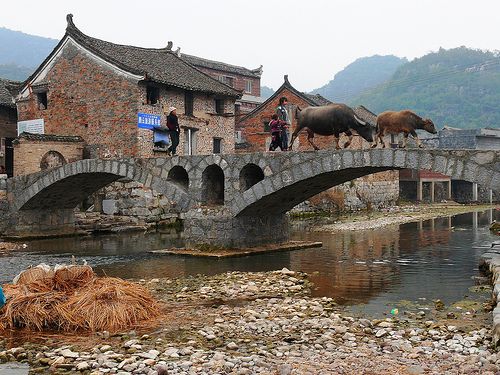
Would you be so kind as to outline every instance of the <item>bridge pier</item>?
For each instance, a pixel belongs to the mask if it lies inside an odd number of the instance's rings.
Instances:
[[[9,219],[10,225],[7,226],[3,235],[7,237],[39,237],[62,236],[73,235],[77,233],[75,225],[75,217],[73,209],[59,209],[47,210],[21,210],[10,215]]]
[[[258,217],[248,216],[234,217],[229,214],[208,213],[200,210],[186,214],[184,222],[184,234],[186,241],[186,246],[193,246],[201,244],[207,244],[216,246],[238,248],[257,246],[262,244],[283,242],[288,240],[289,232],[289,223],[288,216],[284,214]]]

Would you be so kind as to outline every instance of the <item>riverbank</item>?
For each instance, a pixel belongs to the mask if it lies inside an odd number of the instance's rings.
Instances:
[[[18,360],[30,363],[32,373],[47,373],[63,374],[78,372],[88,374],[211,374],[215,373],[236,374],[388,374],[438,374],[449,373],[494,374],[500,367],[500,358],[491,346],[490,313],[474,304],[460,307],[453,306],[445,307],[437,303],[435,309],[402,312],[384,319],[351,316],[331,299],[311,297],[311,285],[306,274],[283,269],[279,271],[252,273],[233,272],[212,276],[201,276],[173,279],[141,280],[163,305],[163,315],[158,319],[134,330],[112,334],[103,332],[87,336],[83,335],[27,334],[16,332],[4,334],[0,344],[0,362]]]
[[[315,228],[314,231],[321,231],[330,232],[360,230],[374,229],[390,225],[395,225],[440,217],[452,216],[459,214],[495,208],[499,209],[500,205],[488,205],[484,204],[478,205],[464,205],[453,203],[442,203],[436,204],[402,205],[379,211],[354,213],[347,215],[342,215],[335,220],[335,222],[321,225]]]

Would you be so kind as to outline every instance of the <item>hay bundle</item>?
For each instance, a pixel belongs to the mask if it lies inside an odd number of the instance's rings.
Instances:
[[[91,267],[87,265],[70,265],[72,266],[67,266],[56,269],[53,278],[54,285],[54,289],[61,291],[70,291],[83,286],[87,284],[93,280],[96,276]]]
[[[19,289],[11,295],[12,296],[4,308],[0,324],[5,328],[24,327],[35,330],[41,330],[45,328],[59,328],[60,324],[59,317],[54,311],[55,306],[66,299],[66,294],[58,292],[45,292],[37,293],[25,292]]]
[[[72,330],[85,329],[94,331],[105,330],[112,331],[132,326],[140,322],[156,317],[160,314],[160,309],[158,304],[146,289],[138,285],[116,278],[96,278],[76,293],[70,296],[67,301],[56,306],[57,314],[61,316],[63,330]]]
[[[41,282],[42,284],[46,282],[50,282],[54,276],[54,271],[49,267],[45,265],[40,265],[35,267],[27,269],[19,274],[14,280],[14,284],[27,285],[37,282]]]

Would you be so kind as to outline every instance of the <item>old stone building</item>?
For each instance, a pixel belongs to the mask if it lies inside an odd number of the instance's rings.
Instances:
[[[300,92],[293,87],[285,74],[283,84],[274,94],[253,111],[244,116],[236,124],[237,137],[236,152],[243,153],[268,151],[271,140],[270,130],[268,125],[279,104],[279,99],[284,96],[288,99],[288,106],[287,110],[291,121],[290,134],[296,126],[295,111],[297,107],[302,109],[311,106],[320,106],[332,103],[320,95],[314,95]],[[366,176],[338,186],[311,198],[308,203],[313,207],[331,210],[349,210],[383,206],[395,203],[399,196],[398,172],[389,171]],[[353,109],[359,117],[374,127],[376,122],[376,115],[362,106]],[[293,147],[294,150],[311,151],[312,147],[307,141],[307,133],[302,130]],[[334,148],[332,137],[315,135],[314,142],[322,149]],[[355,136],[350,147],[356,149],[370,148],[370,144],[359,136]],[[339,143],[343,145],[348,138],[343,134]]]
[[[237,100],[235,104],[236,121],[242,116],[252,111],[262,103],[260,83],[262,72],[262,66],[256,69],[250,69],[221,62],[198,57],[186,54],[181,54],[179,49],[178,54],[181,58],[207,74],[233,88],[243,93],[242,97]]]
[[[167,110],[170,106],[176,107],[181,127],[181,139],[178,151],[182,154],[205,154],[234,151],[234,113],[235,101],[241,96],[240,92],[205,74],[181,58],[171,50],[171,45],[162,49],[143,48],[116,44],[90,37],[82,33],[73,23],[72,15],[68,15],[66,33],[52,52],[24,84],[16,100],[19,120],[44,119],[45,133],[67,136],[80,136],[86,143],[92,157],[113,157],[130,156],[145,157],[154,156],[151,130],[138,127],[139,114],[155,115],[153,120],[165,126]]]
[[[13,157],[12,140],[16,137],[17,121],[17,112],[14,98],[14,94],[17,89],[17,87],[21,83],[0,78],[0,165],[4,168],[8,176],[13,176]]]

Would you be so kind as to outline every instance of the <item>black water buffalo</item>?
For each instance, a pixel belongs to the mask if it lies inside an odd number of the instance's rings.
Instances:
[[[305,127],[308,134],[308,141],[316,150],[320,149],[313,143],[314,134],[326,136],[333,135],[336,145],[336,149],[340,149],[339,144],[339,138],[341,133],[345,133],[349,138],[343,147],[347,148],[351,143],[353,136],[353,132],[358,134],[369,142],[373,142],[373,127],[368,124],[357,117],[352,109],[344,104],[328,104],[330,105],[315,107],[308,107],[303,110],[297,109],[295,116],[298,121],[297,126],[292,135],[289,149],[291,149],[295,139],[300,131]]]
[[[375,138],[375,142],[372,148],[376,147],[379,139],[385,149],[385,144],[383,137],[387,134],[396,134],[403,133],[404,137],[402,148],[406,147],[408,136],[410,133],[416,141],[419,147],[423,147],[415,131],[418,129],[422,129],[432,134],[436,134],[437,131],[433,122],[429,119],[423,119],[410,110],[403,110],[398,112],[392,111],[387,111],[378,115],[376,129],[377,133]]]

